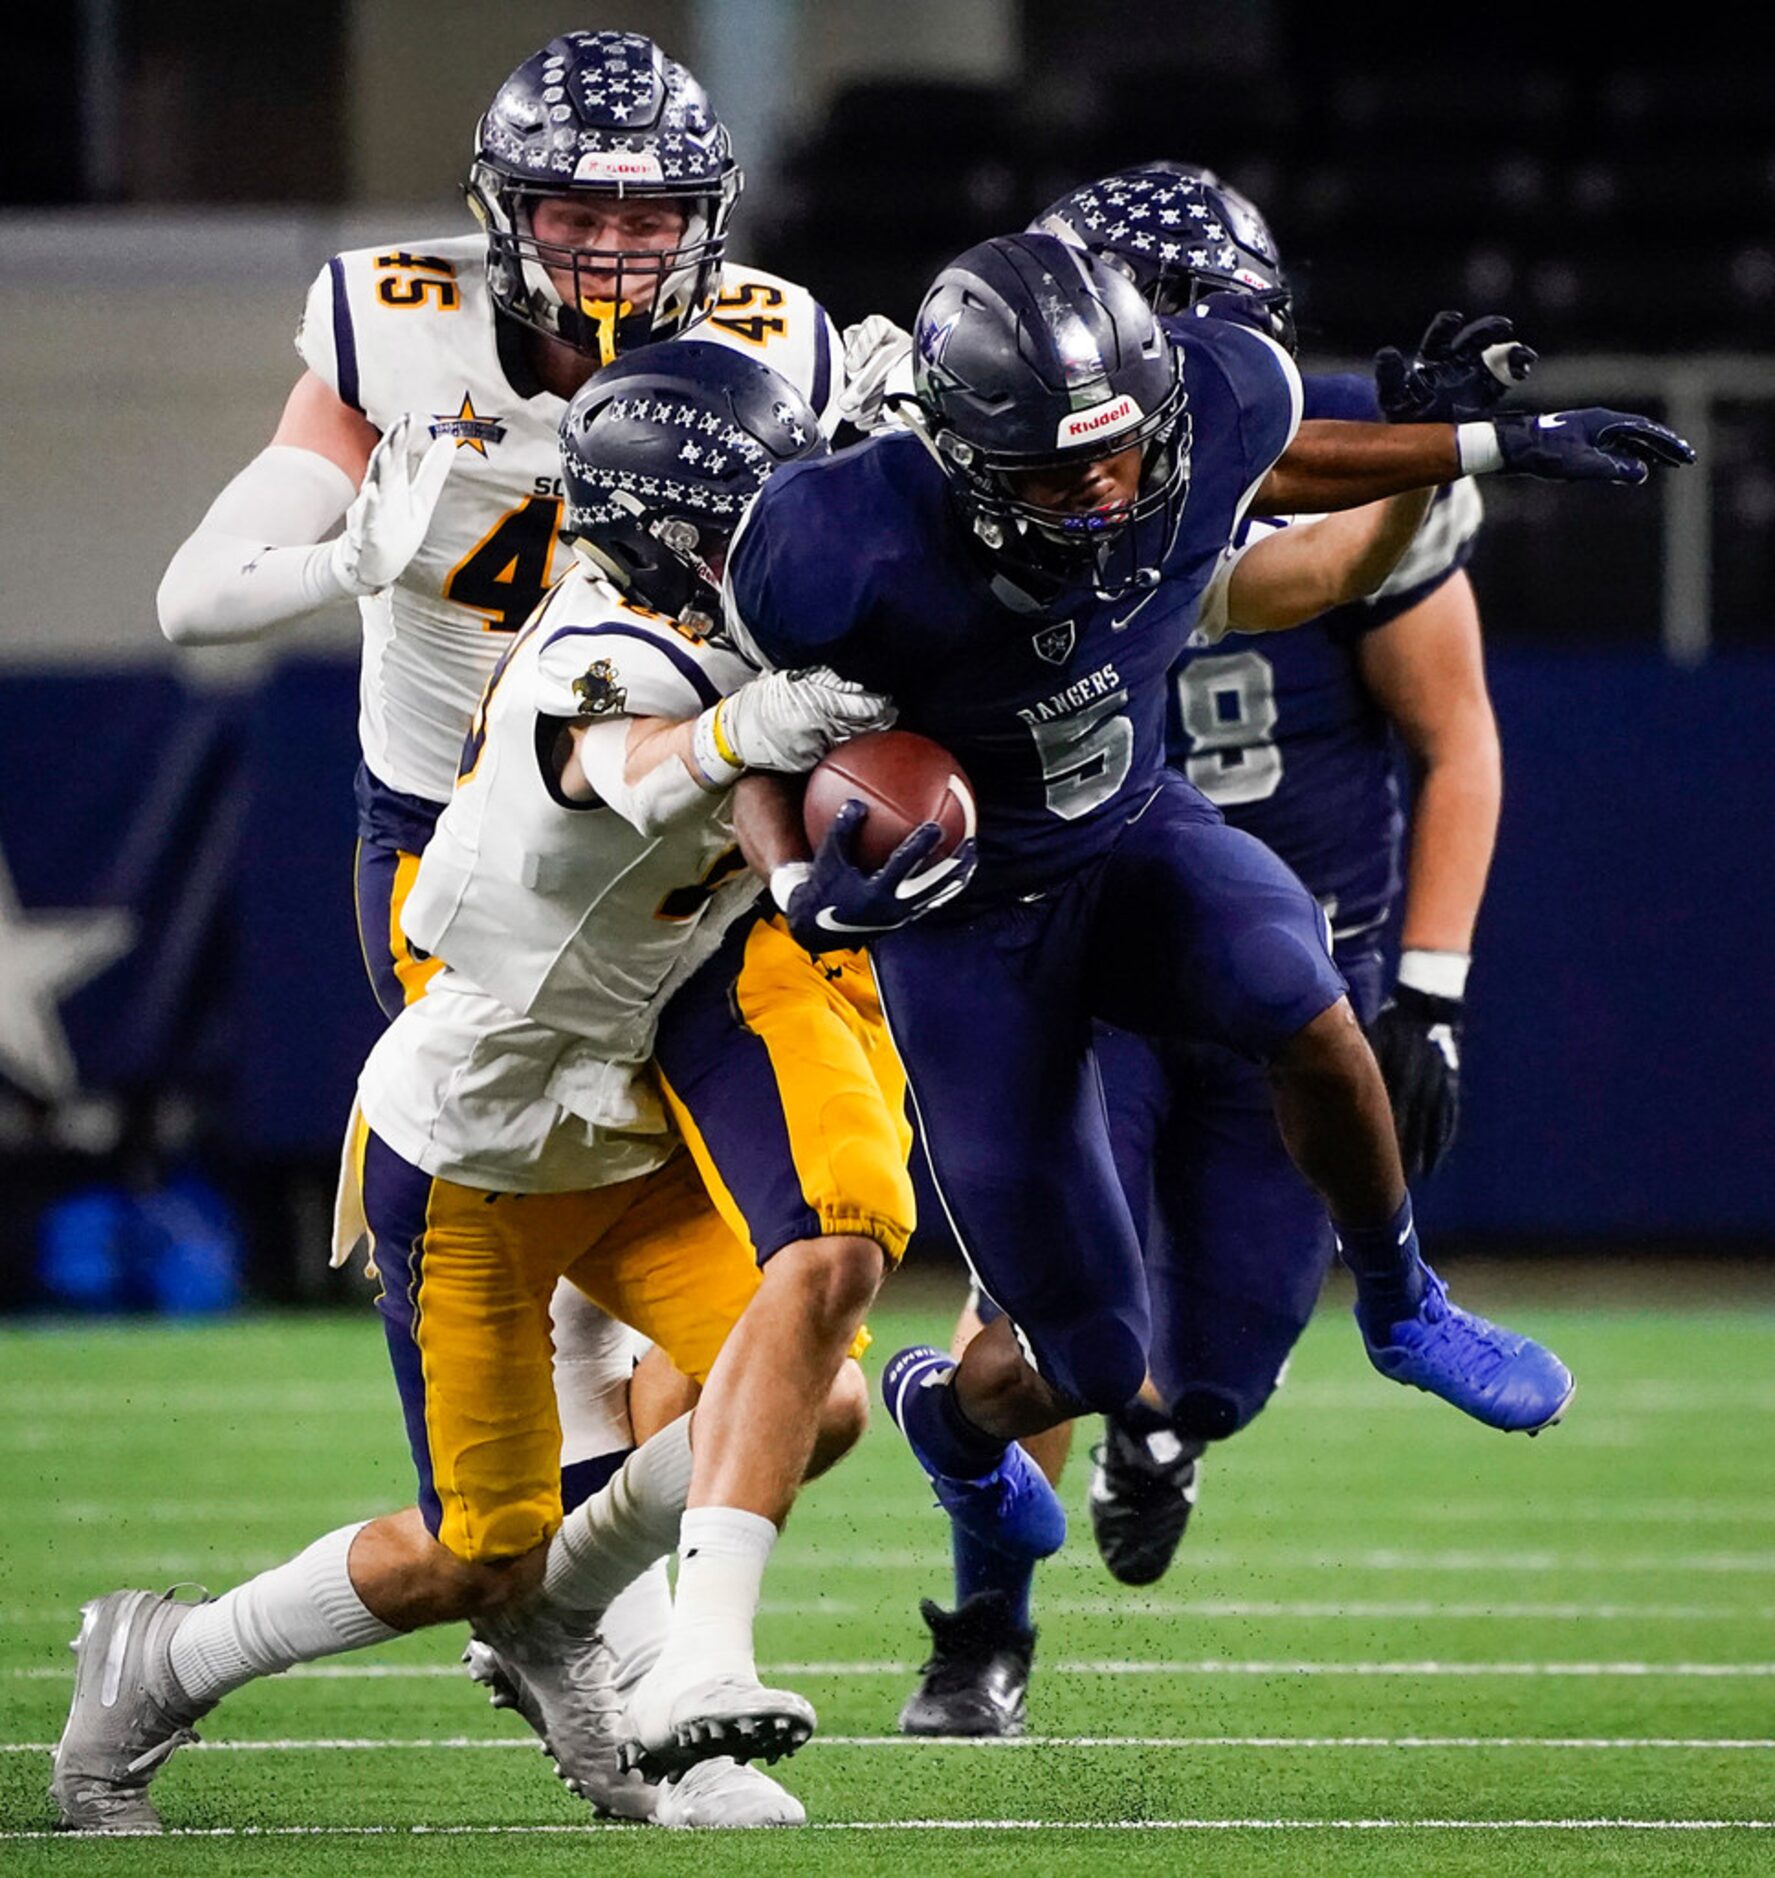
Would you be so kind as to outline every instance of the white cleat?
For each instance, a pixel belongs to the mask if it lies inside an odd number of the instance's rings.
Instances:
[[[726,1756],[741,1762],[760,1759],[771,1762],[795,1752],[811,1738],[817,1723],[812,1705],[796,1693],[763,1687],[754,1675],[720,1673],[675,1688],[664,1681],[658,1664],[632,1690],[623,1727],[622,1764],[654,1779],[682,1773],[697,1762]]]
[[[124,1590],[98,1598],[83,1607],[81,1629],[71,1645],[77,1659],[75,1684],[66,1724],[54,1754],[50,1795],[57,1808],[59,1830],[119,1834],[153,1834],[164,1828],[146,1792],[151,1779],[178,1747],[198,1740],[192,1726],[213,1704],[193,1704],[178,1686],[167,1659],[171,1639],[195,1605],[143,1590]]]
[[[619,1752],[622,1701],[612,1677],[610,1653],[593,1629],[501,1613],[480,1619],[463,1657],[471,1678],[487,1687],[493,1707],[513,1709],[538,1736],[561,1781],[600,1816],[640,1822],[653,1820],[659,1789],[625,1767]]]
[[[795,1827],[806,1823],[806,1811],[800,1801],[765,1772],[725,1756],[698,1762],[660,1788],[655,1820],[660,1826],[679,1829]]]

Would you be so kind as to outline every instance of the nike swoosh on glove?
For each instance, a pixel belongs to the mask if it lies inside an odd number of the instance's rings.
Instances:
[[[782,905],[793,937],[811,954],[847,949],[904,926],[954,899],[966,888],[978,864],[976,842],[964,840],[950,856],[923,866],[943,836],[936,822],[922,823],[904,838],[879,871],[865,874],[854,860],[855,836],[869,810],[854,798],[841,805],[806,872]]]

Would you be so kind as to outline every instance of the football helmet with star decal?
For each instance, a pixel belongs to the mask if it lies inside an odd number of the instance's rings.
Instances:
[[[720,588],[728,543],[746,508],[772,473],[785,464],[830,449],[813,412],[799,392],[774,370],[725,346],[690,339],[621,358],[591,379],[571,402],[561,422],[565,500],[562,536],[582,558],[629,597],[702,637],[714,635],[721,619]]]
[[[1081,246],[1038,232],[989,239],[964,253],[941,272],[920,307],[912,346],[916,403],[905,415],[942,467],[966,522],[990,560],[1026,596],[1042,603],[1084,585],[1105,598],[1154,583],[1178,530],[1190,477],[1190,419],[1179,354],[1127,276]],[[1020,472],[1066,469],[1136,447],[1142,452],[1138,487],[1131,502],[1068,513],[1027,500],[1017,493]]]
[[[1208,169],[1176,162],[1156,161],[1122,170],[1063,195],[1036,218],[1030,228],[1089,249],[1126,275],[1160,315],[1182,315],[1206,294],[1232,291],[1260,301],[1263,311],[1262,328],[1292,353],[1297,347],[1292,298],[1267,221],[1250,199]]]
[[[642,34],[575,31],[554,39],[509,76],[477,127],[474,157],[465,189],[469,205],[487,231],[489,284],[496,304],[509,315],[606,363],[621,352],[681,333],[704,317],[715,299],[730,215],[743,183],[728,136],[696,78]],[[682,229],[663,246],[617,245],[601,233],[593,247],[539,239],[532,220],[540,200],[589,196],[668,207],[682,216]]]

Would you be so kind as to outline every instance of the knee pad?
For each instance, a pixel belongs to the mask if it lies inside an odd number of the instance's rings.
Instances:
[[[1146,1378],[1147,1354],[1143,1342],[1126,1322],[1116,1316],[1098,1315],[1085,1319],[1063,1337],[1044,1341],[1038,1366],[1043,1376],[1075,1402],[1081,1412],[1111,1413],[1135,1398]]]
[[[1225,1440],[1249,1423],[1267,1400],[1267,1395],[1255,1401],[1244,1401],[1229,1392],[1210,1386],[1194,1386],[1183,1391],[1170,1408],[1170,1424],[1178,1435],[1187,1439],[1210,1441]]]

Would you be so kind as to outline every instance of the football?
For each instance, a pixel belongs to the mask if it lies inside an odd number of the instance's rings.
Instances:
[[[817,849],[841,806],[850,799],[862,800],[869,812],[856,835],[854,851],[858,864],[871,873],[882,867],[903,839],[925,821],[936,822],[943,832],[933,858],[945,858],[976,831],[975,799],[968,778],[953,757],[937,743],[914,733],[893,729],[861,735],[831,751],[809,775],[802,811],[808,841]]]

